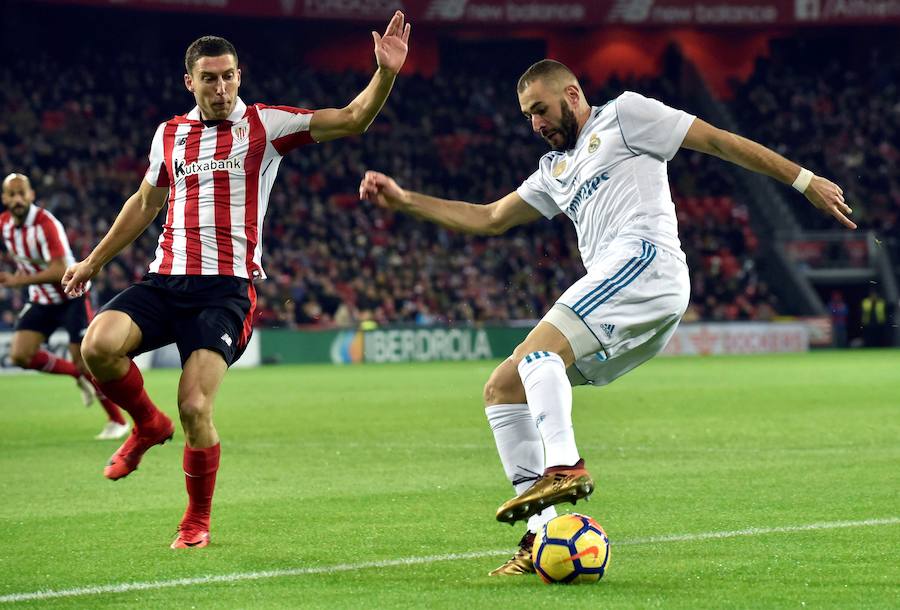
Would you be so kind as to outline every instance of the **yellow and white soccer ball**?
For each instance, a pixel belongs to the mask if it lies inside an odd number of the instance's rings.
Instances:
[[[545,583],[592,583],[600,580],[609,566],[610,556],[609,539],[600,525],[590,517],[575,513],[558,516],[546,523],[541,529],[536,538],[532,553],[535,569]]]

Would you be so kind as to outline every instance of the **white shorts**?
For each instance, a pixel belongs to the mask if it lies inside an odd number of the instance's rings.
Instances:
[[[675,255],[641,239],[624,239],[616,242],[602,261],[564,293],[543,319],[564,334],[573,350],[576,360],[568,372],[572,385],[605,385],[658,354],[668,343],[688,305],[690,293],[688,266]]]

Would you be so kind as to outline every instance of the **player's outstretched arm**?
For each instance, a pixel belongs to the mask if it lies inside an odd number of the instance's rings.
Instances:
[[[361,199],[372,201],[384,208],[403,212],[459,232],[484,235],[498,235],[515,226],[536,220],[542,217],[541,213],[522,199],[515,191],[492,203],[483,205],[437,198],[403,189],[390,177],[379,172],[367,171],[361,182],[359,192]]]
[[[725,130],[719,129],[700,119],[695,119],[688,131],[681,147],[713,155],[741,166],[752,171],[769,176],[786,184],[792,185],[805,195],[814,206],[825,213],[833,216],[846,227],[854,230],[858,226],[847,217],[853,210],[844,202],[843,191],[839,186],[828,180],[812,173],[761,144]]]
[[[317,110],[310,120],[310,135],[318,142],[326,141],[365,132],[383,106],[392,88],[395,78],[405,61],[408,50],[408,43],[411,25],[404,22],[405,18],[401,11],[396,11],[382,36],[373,30],[374,50],[378,68],[372,79],[365,89],[345,107],[340,109],[329,108]]]
[[[63,276],[62,283],[65,292],[71,296],[80,296],[84,291],[87,282],[97,275],[104,265],[145,231],[165,204],[168,192],[167,188],[153,186],[145,180],[141,184],[139,190],[127,200],[107,234],[93,250],[87,258],[69,267]]]
[[[0,272],[0,286],[13,287],[25,286],[35,284],[55,283],[60,281],[63,276],[66,269],[66,262],[64,258],[53,258],[44,270],[31,274],[20,272],[13,274],[5,272]]]

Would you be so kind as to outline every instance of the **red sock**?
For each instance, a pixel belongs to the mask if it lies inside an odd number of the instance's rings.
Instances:
[[[73,362],[60,358],[45,350],[38,350],[25,368],[37,370],[53,374],[59,374],[68,375],[76,378],[82,375]]]
[[[187,492],[189,497],[188,507],[181,522],[182,529],[190,529],[209,530],[212,501],[220,457],[220,442],[211,447],[202,449],[192,449],[185,444],[183,462]]]
[[[105,395],[99,387],[98,381],[93,377],[88,374],[88,378],[96,390],[96,396],[101,405],[106,412],[110,421],[114,422],[121,425],[126,424],[126,421],[122,415],[121,411],[117,405]]]
[[[109,420],[121,425],[126,424],[126,421],[122,415],[121,411],[115,403],[105,396],[98,396],[98,399],[101,405],[108,415]]]
[[[139,427],[147,423],[158,411],[157,407],[151,400],[144,389],[143,377],[137,367],[132,360],[130,368],[124,377],[118,380],[103,382],[97,381],[97,386],[105,396],[131,415],[135,423]]]

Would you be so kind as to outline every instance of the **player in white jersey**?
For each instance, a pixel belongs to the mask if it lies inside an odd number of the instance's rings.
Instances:
[[[35,194],[27,175],[12,172],[2,181],[2,201],[6,210],[0,213],[0,241],[16,263],[17,273],[0,272],[0,287],[15,288],[27,286],[29,299],[17,318],[10,351],[10,360],[17,366],[50,374],[70,376],[76,380],[85,406],[90,406],[96,395],[107,416],[107,423],[95,438],[99,440],[119,439],[129,432],[119,407],[95,388],[81,356],[81,342],[93,314],[89,299],[85,296],[73,298],[64,293],[59,283],[66,268],[74,260],[64,228],[51,212],[35,204]],[[59,327],[65,328],[69,338],[68,350],[72,360],[61,358],[41,347]]]
[[[237,96],[241,78],[236,49],[224,38],[205,36],[196,41],[186,50],[184,84],[197,101],[194,110],[160,124],[151,144],[150,166],[138,191],[126,203],[107,235],[86,259],[68,269],[63,280],[67,294],[79,294],[104,265],[145,230],[168,200],[168,211],[155,258],[144,281],[127,289],[105,306],[90,327],[83,344],[84,358],[106,394],[112,397],[135,419],[132,434],[110,459],[103,475],[115,481],[135,471],[148,448],[171,439],[175,428],[169,418],[153,404],[144,389],[142,375],[130,358],[155,347],[175,343],[181,356],[183,371],[178,390],[178,409],[185,435],[183,466],[189,501],[172,548],[200,548],[209,543],[211,505],[220,456],[220,441],[212,420],[213,400],[228,367],[241,355],[251,335],[256,298],[252,280],[264,278],[261,262],[263,220],[272,183],[283,155],[302,145],[364,133],[382,107],[407,56],[410,28],[401,11],[396,11],[383,36],[373,33],[377,72],[367,87],[345,108],[316,110],[245,103]]]
[[[527,520],[528,529],[513,557],[491,574],[511,575],[534,572],[530,554],[536,530],[556,514],[554,504],[588,497],[595,487],[576,446],[571,415],[573,384],[605,385],[662,351],[689,303],[689,275],[678,237],[675,211],[668,185],[666,163],[682,147],[713,155],[795,186],[818,208],[836,217],[845,227],[854,228],[840,188],[755,142],[716,128],[691,115],[629,91],[601,107],[590,107],[574,74],[559,62],[543,60],[528,68],[518,83],[519,106],[533,128],[554,149],[540,159],[539,168],[515,191],[487,206],[444,200],[404,190],[391,177],[368,171],[360,184],[360,197],[459,231],[496,236],[517,225],[564,212],[575,224],[579,249],[588,274],[568,289],[508,359],[495,369],[484,388],[484,405],[505,472],[518,495],[497,509],[498,521]]]

